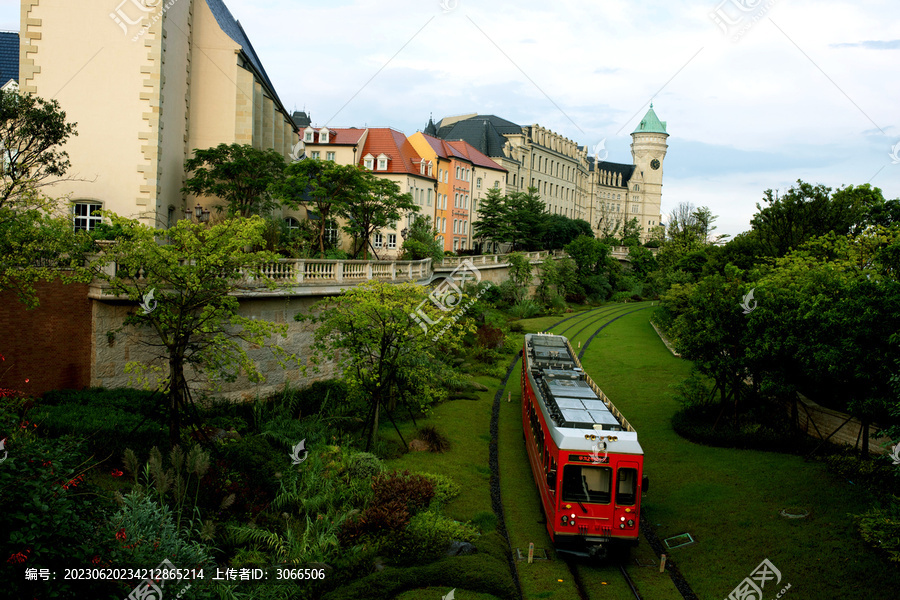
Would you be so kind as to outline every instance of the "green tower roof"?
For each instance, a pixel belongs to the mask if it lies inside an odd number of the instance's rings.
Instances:
[[[633,133],[662,133],[668,135],[666,129],[666,122],[660,121],[653,109],[652,102],[648,111],[639,124]]]

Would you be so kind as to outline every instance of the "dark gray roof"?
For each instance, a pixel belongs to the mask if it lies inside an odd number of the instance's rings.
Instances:
[[[424,130],[425,134],[437,137],[437,128],[431,116],[430,116],[427,124]]]
[[[292,115],[292,119],[295,125],[299,130],[303,130],[311,124],[311,119],[306,112],[298,111],[294,111]]]
[[[588,157],[589,166],[589,170],[593,171],[598,170],[604,170],[608,172],[621,173],[623,186],[626,187],[636,168],[634,164],[625,164],[602,161],[596,162],[594,157]]]
[[[0,32],[0,87],[4,86],[10,79],[18,81],[19,77],[19,34],[15,32]]]
[[[206,1],[220,28],[234,41],[239,45],[259,77],[272,95],[274,101],[284,114],[288,114],[280,100],[271,81],[268,76],[248,37],[239,22],[232,15],[222,0],[206,0]]]
[[[501,127],[512,133],[521,133],[521,127],[510,122],[491,115],[472,117],[471,118],[459,121],[451,125],[439,127],[436,136],[447,141],[462,140],[467,142],[484,154],[490,157],[504,157],[503,148],[507,141],[502,132],[497,126],[497,122],[502,122]],[[508,126],[512,126],[516,130],[513,130]]]

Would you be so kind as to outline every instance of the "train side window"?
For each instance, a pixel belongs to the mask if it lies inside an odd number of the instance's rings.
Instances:
[[[547,475],[547,479],[548,487],[551,492],[555,492],[556,487],[557,471],[557,464],[555,460],[551,456],[550,461],[550,469]]]
[[[572,502],[609,503],[611,499],[612,469],[607,467],[602,467],[575,465],[566,465],[563,470],[562,495],[563,501]]]
[[[636,498],[637,470],[630,468],[622,468],[618,470],[617,477],[616,503],[620,505],[634,505]]]

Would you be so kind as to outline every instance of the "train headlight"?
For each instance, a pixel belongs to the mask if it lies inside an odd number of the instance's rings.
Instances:
[[[575,520],[576,516],[573,512],[570,516],[570,520],[573,521]]]
[[[626,520],[624,516],[619,518],[621,519],[620,520],[624,522]]]
[[[625,528],[625,524],[623,523],[621,523],[620,526],[621,529],[624,529]]]
[[[562,525],[567,525],[568,519],[567,515],[562,515],[561,520]]]
[[[627,524],[629,527],[633,527],[635,522],[634,521],[633,519],[629,519],[627,522]]]

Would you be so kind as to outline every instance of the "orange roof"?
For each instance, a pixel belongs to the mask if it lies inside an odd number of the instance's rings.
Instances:
[[[423,133],[422,136],[435,152],[439,158],[449,160],[454,158],[471,162],[467,156],[455,148],[449,143],[442,139]]]
[[[422,159],[404,134],[391,128],[370,128],[365,144],[359,155],[361,165],[365,156],[370,154],[375,158],[382,154],[388,156],[387,170],[373,170],[376,175],[381,173],[408,174],[422,176],[419,164]],[[436,178],[432,174],[431,179]]]
[[[464,140],[445,142],[461,154],[468,160],[477,166],[485,168],[507,172],[507,170]]]

